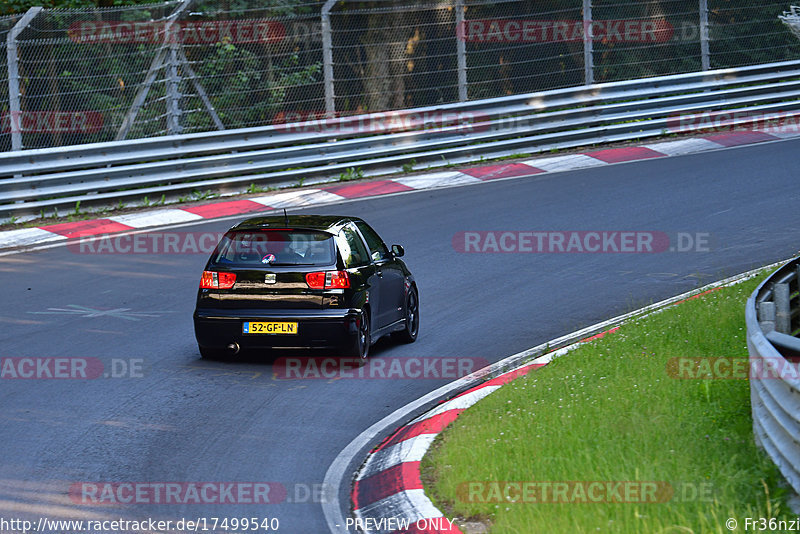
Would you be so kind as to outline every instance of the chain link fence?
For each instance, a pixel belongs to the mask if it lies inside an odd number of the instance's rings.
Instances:
[[[702,2],[688,2],[684,0],[664,0],[659,2],[626,2],[616,1],[594,2],[593,19],[608,21],[601,29],[602,34],[593,41],[594,53],[594,78],[596,82],[608,82],[629,79],[632,73],[636,73],[636,77],[645,77],[675,74],[703,70],[703,53],[701,44]],[[773,25],[777,31],[783,33],[783,29],[776,16],[770,15],[764,22],[768,22],[770,17],[779,23]],[[717,68],[721,65],[714,65],[710,68]]]
[[[9,70],[7,60],[8,55],[7,44],[9,32],[22,17],[21,15],[11,15],[9,16],[0,17],[0,151],[7,150],[11,145],[11,130],[8,118],[9,90]]]
[[[9,115],[11,128],[22,133],[23,148],[32,148],[67,145],[97,141],[113,140],[123,117],[133,104],[136,93],[144,86],[152,60],[159,51],[159,43],[153,38],[134,43],[111,33],[112,29],[131,27],[137,24],[160,27],[178,6],[178,2],[109,9],[42,10],[22,29],[17,40],[21,106],[19,112],[12,111]],[[165,107],[156,103],[164,98],[164,83],[159,83],[152,90],[148,104],[139,115],[131,137],[140,137],[164,134]],[[157,78],[164,78],[163,73],[158,73]]]
[[[0,18],[0,151],[36,148],[318,120],[345,115],[427,106],[590,84],[800,58],[800,43],[777,17],[789,6],[780,2],[741,0],[473,0],[403,0],[339,1],[279,0],[204,3],[200,0],[174,0],[169,2],[110,8],[48,9]]]

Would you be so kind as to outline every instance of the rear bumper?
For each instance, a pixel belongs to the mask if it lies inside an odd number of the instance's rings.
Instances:
[[[198,343],[203,348],[222,349],[235,342],[243,349],[251,348],[266,349],[295,348],[306,349],[310,348],[335,349],[347,347],[355,341],[357,334],[357,320],[361,314],[360,309],[294,310],[245,310],[197,309],[194,314],[195,335]],[[298,334],[243,334],[243,325],[245,321],[296,322],[298,326]]]

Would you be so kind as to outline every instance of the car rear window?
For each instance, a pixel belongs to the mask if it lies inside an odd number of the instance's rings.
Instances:
[[[212,257],[212,264],[239,266],[317,266],[336,264],[333,236],[329,233],[307,230],[268,230],[246,231],[239,230],[226,233],[220,242]]]

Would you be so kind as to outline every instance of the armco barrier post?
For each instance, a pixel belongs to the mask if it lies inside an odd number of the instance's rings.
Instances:
[[[774,299],[776,311],[775,314],[775,327],[776,331],[785,334],[791,334],[791,319],[790,300],[789,283],[779,283],[774,285],[773,290]]]
[[[776,319],[775,302],[766,301],[760,303],[758,306],[758,320],[763,332],[766,334],[775,330],[775,317]]]
[[[25,14],[15,25],[7,35],[7,55],[8,77],[9,101],[9,115],[11,124],[20,124],[21,116],[20,90],[19,59],[17,40],[18,36],[24,29],[36,16],[42,9],[42,7],[31,7]],[[21,128],[17,127],[11,127],[11,150],[19,150],[23,149]]]

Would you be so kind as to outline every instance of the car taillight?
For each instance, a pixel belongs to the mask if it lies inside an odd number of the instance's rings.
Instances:
[[[346,271],[328,271],[326,272],[314,272],[306,274],[306,281],[311,289],[342,289],[349,288],[350,284],[348,274]]]
[[[201,278],[200,288],[217,289],[228,289],[232,287],[236,280],[236,273],[223,272],[204,271]]]

